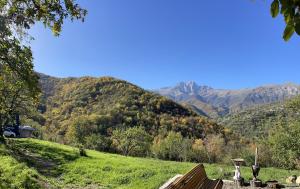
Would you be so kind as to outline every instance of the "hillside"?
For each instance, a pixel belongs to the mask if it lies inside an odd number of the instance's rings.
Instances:
[[[246,137],[266,137],[269,131],[277,125],[279,124],[284,125],[295,122],[300,120],[299,116],[300,112],[300,97],[295,97],[282,102],[265,105],[263,105],[247,109],[240,112],[230,114],[224,117],[219,119],[219,123],[239,134]]]
[[[127,128],[137,126],[141,126],[154,137],[161,131],[168,131],[172,130],[181,133],[185,138],[186,136],[200,138],[207,134],[222,133],[222,127],[204,117],[199,116],[191,110],[184,107],[166,98],[143,89],[125,81],[109,77],[95,78],[90,77],[74,78],[56,78],[40,74],[40,82],[42,90],[42,103],[40,107],[40,111],[45,119],[45,123],[39,123],[44,126],[42,131],[44,138],[51,140],[62,142],[68,142],[67,136],[71,126],[78,122],[91,121],[87,124],[90,131],[84,135],[95,133],[104,136],[110,136],[113,130],[117,128]]]
[[[247,109],[257,105],[262,105],[277,102],[283,101],[290,98],[294,97],[300,94],[300,88],[298,85],[292,84],[274,85],[264,86],[252,89],[231,90],[219,89],[215,89],[211,87],[207,86],[201,86],[193,82],[182,82],[174,87],[166,87],[155,91],[162,95],[174,100],[179,103],[190,105],[194,109],[201,114],[206,115],[213,118],[217,118],[225,115]]]
[[[83,148],[141,157],[154,157],[158,159],[197,162],[222,163],[229,164],[232,157],[242,157],[252,162],[253,152],[253,146],[259,145],[263,142],[269,145],[269,155],[265,154],[261,165],[274,166],[285,168],[299,168],[296,163],[287,164],[298,158],[296,156],[283,158],[280,164],[273,163],[278,150],[287,148],[276,148],[281,142],[268,136],[270,128],[274,129],[277,123],[295,121],[297,117],[297,112],[300,108],[295,101],[286,104],[294,104],[296,105],[280,107],[280,101],[272,108],[264,113],[265,107],[270,109],[270,105],[261,105],[261,108],[251,108],[243,111],[239,114],[232,113],[219,120],[219,124],[195,113],[191,110],[167,98],[145,90],[137,86],[122,80],[109,77],[95,78],[91,77],[73,78],[55,78],[42,75],[40,82],[43,93],[42,98],[42,103],[39,108],[41,113],[37,116],[32,116],[34,121],[25,123],[37,127],[36,136],[42,139]],[[256,137],[265,137],[266,141],[257,141]],[[272,118],[272,113],[275,109],[275,114]],[[297,131],[296,127],[289,126]],[[289,152],[280,151],[284,154]],[[30,123],[39,123],[35,125]]]
[[[192,168],[196,164],[156,160],[152,159],[127,157],[113,154],[104,153],[93,151],[87,151],[88,157],[80,157],[78,154],[78,149],[67,146],[49,142],[31,139],[15,139],[8,141],[8,146],[0,145],[0,176],[0,188],[17,188],[21,189],[30,188],[53,188],[57,189],[62,188],[71,188],[76,189],[82,188],[86,189],[99,188],[107,189],[111,188],[134,189],[156,189],[167,180],[177,174],[183,174]],[[260,177],[263,181],[274,179],[284,182],[286,177],[293,174],[299,175],[299,171],[289,171],[280,169],[268,168],[263,168],[260,173]],[[207,173],[210,178],[228,178],[234,167],[214,164],[205,164],[205,168]],[[242,172],[246,179],[252,177],[250,168],[243,167]]]

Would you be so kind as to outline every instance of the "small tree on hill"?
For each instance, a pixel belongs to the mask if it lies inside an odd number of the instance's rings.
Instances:
[[[67,130],[66,137],[68,143],[73,144],[80,144],[84,145],[86,141],[86,137],[87,137],[97,132],[97,126],[93,120],[91,120],[89,116],[80,116],[72,122],[69,126]]]
[[[180,134],[182,133],[177,133],[173,131],[170,131],[165,138],[161,136],[156,137],[153,144],[152,149],[153,153],[159,158],[164,159],[182,161],[186,161],[191,160],[192,156],[192,146],[193,142],[191,139],[185,138]]]
[[[152,139],[151,137],[143,128],[139,127],[134,127],[126,130],[118,129],[114,130],[112,136],[111,136],[113,143],[113,144],[119,152],[120,152],[124,155],[145,156],[149,152]]]
[[[208,156],[206,148],[205,148],[203,140],[199,139],[197,139],[193,142],[192,147],[192,160],[198,162],[208,162]]]
[[[216,162],[221,161],[224,156],[225,142],[224,138],[220,135],[208,135],[206,140],[205,142],[205,146],[209,157],[209,161],[212,162]]]

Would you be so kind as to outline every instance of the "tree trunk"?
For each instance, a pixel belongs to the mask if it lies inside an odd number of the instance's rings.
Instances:
[[[4,143],[5,141],[4,137],[3,136],[3,129],[1,125],[0,127],[0,143]]]

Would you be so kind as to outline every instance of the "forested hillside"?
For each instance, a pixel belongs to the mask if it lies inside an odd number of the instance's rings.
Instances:
[[[300,120],[300,97],[296,97],[285,101],[272,104],[258,106],[235,113],[229,115],[219,119],[219,123],[229,128],[235,132],[240,134],[245,137],[266,137],[271,129],[273,129],[278,125],[286,125],[296,122]]]
[[[45,116],[47,120],[46,126],[51,128],[51,132],[58,134],[65,134],[73,121],[83,116],[95,119],[101,127],[100,130],[107,134],[108,130],[120,127],[144,126],[147,131],[153,134],[157,134],[159,129],[179,131],[185,136],[193,136],[198,137],[202,136],[203,131],[215,133],[219,132],[220,127],[216,124],[207,120],[206,118],[198,116],[190,110],[185,108],[178,104],[168,99],[144,90],[127,82],[108,77],[100,78],[90,78],[92,77],[78,78],[60,79],[49,77],[41,77],[41,81],[46,107]]]
[[[223,127],[205,117],[199,116],[191,110],[184,107],[166,98],[148,91],[122,80],[109,77],[95,78],[90,77],[74,78],[56,78],[40,74],[40,83],[42,91],[41,103],[39,107],[39,115],[32,116],[32,119],[22,119],[29,124],[34,126],[39,129],[37,135],[44,139],[78,146],[82,145],[87,148],[105,151],[119,152],[125,155],[134,155],[143,156],[147,155],[152,148],[153,143],[156,144],[152,153],[164,159],[185,159],[187,158],[178,156],[179,151],[172,155],[166,153],[167,149],[162,149],[160,144],[169,139],[174,140],[178,139],[182,141],[179,145],[184,141],[192,144],[188,146],[190,149],[195,140],[203,140],[211,135],[222,138],[225,137]],[[145,142],[142,144],[135,144],[142,141]],[[131,140],[136,140],[136,142],[127,142]],[[136,145],[131,148],[132,143]]]

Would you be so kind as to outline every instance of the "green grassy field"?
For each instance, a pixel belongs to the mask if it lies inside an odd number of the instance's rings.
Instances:
[[[184,173],[191,169],[196,164],[190,163],[184,163],[158,160],[154,159],[126,157],[118,155],[98,152],[94,151],[87,151],[88,157],[80,157],[77,149],[67,146],[49,142],[32,139],[13,139],[8,141],[8,146],[0,145],[0,188],[84,188],[91,189],[95,188],[144,189],[157,188],[170,178],[177,174]],[[265,168],[261,170],[260,177],[264,181],[274,179],[283,182],[286,177],[295,174],[300,176],[300,171],[293,171],[271,168]],[[205,168],[210,178],[231,178],[231,174],[233,170],[233,166],[229,166],[214,164],[205,164]],[[245,178],[251,178],[251,168],[243,168],[242,173]]]

